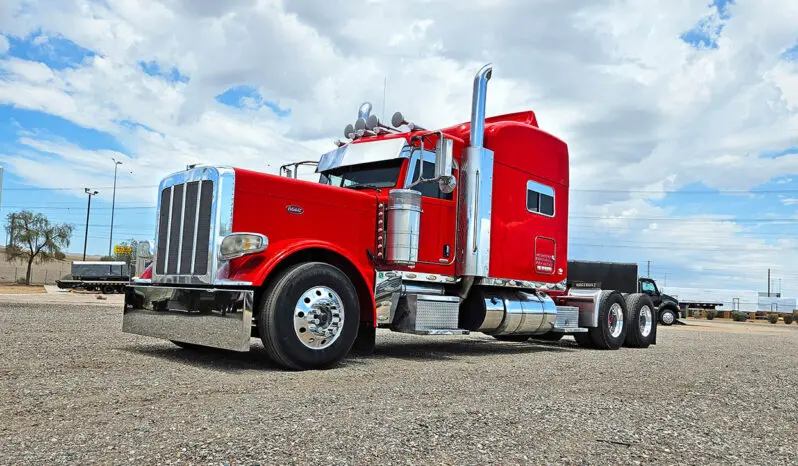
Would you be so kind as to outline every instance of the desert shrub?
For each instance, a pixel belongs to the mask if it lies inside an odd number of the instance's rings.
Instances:
[[[705,315],[708,320],[711,320],[715,318],[717,314],[717,311],[715,310],[711,310],[711,309],[705,311]]]
[[[26,278],[22,277],[17,279],[16,283],[20,285],[26,285],[27,283],[27,282]]]
[[[770,313],[767,318],[770,323],[775,324],[778,322],[779,316],[778,314],[774,313]]]
[[[746,313],[738,311],[736,311],[732,313],[732,319],[735,321],[740,322],[744,322],[746,321],[748,317]]]
[[[789,325],[793,322],[793,318],[794,318],[793,314],[784,314],[782,318],[783,318],[785,324]]]

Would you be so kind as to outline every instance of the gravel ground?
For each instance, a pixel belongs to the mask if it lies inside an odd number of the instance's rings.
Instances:
[[[611,352],[578,349],[569,337],[556,344],[502,343],[480,334],[463,337],[421,337],[379,332],[376,355],[349,359],[336,370],[310,372],[283,372],[266,362],[263,348],[254,339],[252,353],[183,350],[165,341],[121,334],[120,306],[90,306],[11,304],[0,304],[0,464],[120,463],[153,464],[488,464],[794,464],[798,455],[798,409],[793,388],[798,386],[798,326],[776,326],[750,334],[729,332],[707,322],[660,329],[659,344],[646,350],[623,349]]]

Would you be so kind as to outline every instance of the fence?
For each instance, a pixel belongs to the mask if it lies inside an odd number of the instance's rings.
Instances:
[[[55,281],[60,279],[66,275],[70,274],[71,266],[69,262],[53,262],[42,264],[33,264],[31,271],[31,284],[55,284]],[[17,283],[25,279],[27,271],[27,265],[14,265],[5,263],[0,265],[0,283]]]

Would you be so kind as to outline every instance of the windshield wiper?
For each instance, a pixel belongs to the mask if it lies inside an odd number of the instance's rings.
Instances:
[[[346,188],[358,190],[356,189],[382,189],[386,187],[379,185],[375,184],[363,183],[364,184],[359,184],[347,186]]]

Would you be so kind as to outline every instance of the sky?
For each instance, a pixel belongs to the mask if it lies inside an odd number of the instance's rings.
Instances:
[[[100,192],[92,200],[87,249],[90,255],[108,253],[115,158],[118,162],[114,240],[153,238],[157,184],[161,178],[192,163],[231,165],[275,173],[281,163],[318,158],[355,118],[360,102],[371,101],[379,117],[399,110],[424,127],[442,127],[469,120],[472,75],[487,61],[495,65],[488,91],[488,115],[534,109],[541,127],[568,142],[571,160],[570,258],[637,262],[663,285],[766,290],[768,268],[785,295],[798,296],[798,24],[798,3],[793,0],[669,0],[411,1],[353,0],[340,4],[307,0],[3,0],[0,4],[0,163],[5,169],[0,215],[26,208],[46,213],[50,219],[75,225],[70,251],[83,251],[88,187]]]

